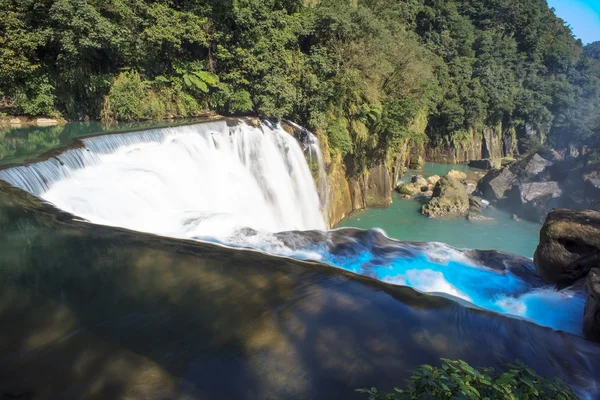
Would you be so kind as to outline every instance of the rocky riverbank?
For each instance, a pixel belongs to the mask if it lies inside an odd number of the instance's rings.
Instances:
[[[553,153],[541,155],[537,153],[528,156],[507,167],[492,170],[479,182],[477,190],[482,197],[496,206],[507,210],[525,219],[543,222],[547,214],[554,208],[591,209],[600,208],[600,169],[598,163],[591,155],[568,159],[562,159],[557,153]]]
[[[67,123],[67,121],[61,118],[51,118],[43,117],[39,118],[26,116],[5,116],[0,118],[0,126],[12,127],[16,128],[21,127],[32,126],[45,127],[50,126],[63,125]]]

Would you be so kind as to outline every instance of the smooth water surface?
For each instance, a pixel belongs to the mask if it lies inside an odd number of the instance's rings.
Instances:
[[[71,144],[72,140],[81,137],[114,133],[123,133],[138,130],[152,129],[183,125],[199,121],[191,119],[189,120],[157,121],[135,122],[125,123],[121,122],[110,125],[106,125],[99,122],[74,122],[56,126],[41,127],[33,126],[18,127],[4,126],[0,127],[0,165],[5,164],[24,162],[46,152]]]
[[[339,223],[339,227],[354,227],[364,229],[380,228],[384,230],[389,237],[399,240],[406,241],[442,242],[458,248],[498,250],[513,253],[532,258],[539,240],[540,224],[523,220],[519,221],[513,220],[511,214],[489,207],[482,214],[495,220],[492,221],[468,221],[465,217],[442,219],[433,219],[427,218],[420,214],[419,210],[425,198],[416,198],[409,200],[402,200],[398,194],[393,193],[393,203],[388,209],[370,209],[356,214]],[[436,174],[441,176],[451,169],[458,169],[467,172],[475,171],[463,165],[426,164],[421,174],[426,177]],[[413,171],[408,171],[403,180],[410,179]]]

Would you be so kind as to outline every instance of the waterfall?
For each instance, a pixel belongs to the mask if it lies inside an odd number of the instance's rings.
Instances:
[[[176,237],[228,237],[244,227],[263,232],[317,229],[325,229],[326,225],[314,181],[299,143],[278,125],[264,123],[259,127],[253,127],[242,122],[230,127],[226,121],[124,134],[116,134],[82,139],[83,147],[68,150],[47,160],[0,171],[0,178],[54,204],[58,207],[93,222]]]
[[[448,296],[495,312],[519,317],[547,326],[581,335],[584,292],[577,289],[559,291],[547,287],[534,273],[530,260],[518,260],[516,269],[491,269],[461,252],[439,244],[422,246],[394,241],[377,231],[340,230],[325,232],[328,194],[326,173],[318,140],[308,130],[287,121],[295,130],[295,137],[286,132],[281,125],[264,121],[258,126],[251,126],[242,121],[221,120],[202,124],[85,138],[77,146],[39,162],[0,170],[0,178],[90,222],[178,238],[203,240],[235,247],[249,247],[273,254],[315,261],[393,284],[412,287],[423,292]]]

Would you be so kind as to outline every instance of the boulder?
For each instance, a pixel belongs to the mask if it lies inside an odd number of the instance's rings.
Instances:
[[[480,169],[486,170],[497,169],[501,168],[502,163],[500,158],[490,158],[492,159],[474,160],[470,161],[469,164],[470,167]]]
[[[587,276],[586,283],[587,297],[584,312],[583,331],[586,338],[592,341],[600,343],[600,268],[596,268],[591,270]]]
[[[412,183],[419,187],[428,186],[428,182],[427,181],[424,177],[420,175],[416,175],[411,178],[411,183]]]
[[[459,181],[462,180],[466,180],[467,178],[467,174],[463,172],[456,170],[450,170],[445,176]]]
[[[48,126],[54,126],[59,124],[59,121],[55,119],[42,118],[38,118],[35,122],[37,126],[43,127]]]
[[[397,190],[400,194],[412,196],[417,194],[422,191],[421,190],[420,188],[411,183],[405,183],[398,185]]]
[[[521,182],[530,182],[536,180],[542,180],[543,173],[550,167],[554,164],[553,163],[537,154],[530,156],[512,165],[511,168],[512,172],[516,174]]]
[[[421,169],[424,163],[424,161],[422,157],[418,155],[414,155],[410,158],[409,167],[409,168],[414,169]]]
[[[562,195],[562,191],[558,183],[559,182],[533,182],[531,183],[525,183],[518,185],[519,200],[524,204],[549,198],[557,198]]]
[[[399,197],[404,200],[408,200],[412,199],[412,196],[411,195],[403,194]]]
[[[466,214],[469,207],[469,199],[464,185],[460,182],[448,176],[446,176],[437,183],[434,189],[432,197],[428,204],[422,206],[421,213],[429,217],[440,217],[448,215],[455,215]]]
[[[517,181],[517,176],[507,168],[499,170],[493,170],[487,173],[480,181],[477,189],[483,196],[483,198],[493,201],[497,201],[503,199],[507,193]]]
[[[467,213],[466,219],[471,222],[486,222],[493,221],[494,219],[490,217],[484,216],[480,214],[474,213],[469,213],[468,215]]]
[[[435,186],[437,183],[441,178],[439,175],[433,175],[428,178],[427,179],[427,183],[432,186]]]
[[[522,217],[532,221],[538,221],[542,224],[546,216],[549,211],[561,205],[561,200],[562,192],[561,188],[557,182],[533,182],[529,183],[523,183],[515,186],[513,191],[508,196],[509,200],[508,205]]]
[[[556,284],[571,284],[587,275],[591,269],[598,266],[600,262],[600,211],[584,210],[554,209],[548,215],[540,233],[540,241],[534,256],[534,262],[537,272],[544,280]]]
[[[478,211],[482,210],[484,207],[484,205],[480,197],[469,195],[469,206],[471,210]]]
[[[21,120],[18,118],[11,118],[9,122],[12,125],[21,125]]]

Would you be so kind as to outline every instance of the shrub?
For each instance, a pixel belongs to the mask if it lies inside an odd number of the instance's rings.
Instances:
[[[138,73],[134,71],[127,71],[119,74],[115,79],[110,89],[109,94],[105,97],[104,108],[107,114],[110,114],[114,119],[128,121],[146,119],[150,118],[150,103],[148,85],[143,81]],[[108,115],[104,115],[104,119],[108,119]]]
[[[60,115],[55,108],[55,97],[54,93],[55,87],[47,76],[42,76],[33,79],[26,84],[26,87],[17,89],[15,92],[13,107],[20,113],[25,115],[40,116],[45,116],[56,117]]]
[[[508,366],[508,371],[503,373],[496,373],[491,369],[475,369],[463,361],[454,361],[442,359],[443,363],[440,369],[427,365],[423,365],[416,370],[408,381],[408,385],[406,389],[395,388],[393,393],[381,393],[375,388],[357,390],[368,395],[370,400],[413,400],[422,399],[457,400],[461,399],[468,400],[526,400],[533,399],[556,400],[573,400],[577,398],[571,389],[558,381],[553,381],[540,377],[532,370],[521,363]]]

